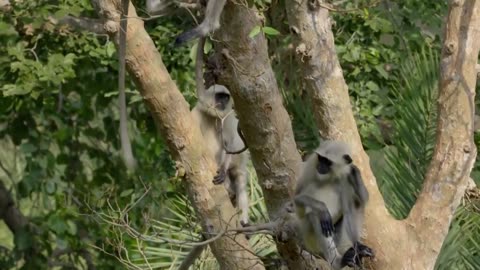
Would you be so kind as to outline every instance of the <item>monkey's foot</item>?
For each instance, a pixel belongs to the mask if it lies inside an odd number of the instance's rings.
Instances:
[[[225,180],[227,175],[225,170],[219,170],[218,172],[217,170],[217,174],[218,175],[214,176],[213,183],[216,185],[222,184]]]
[[[363,258],[368,257],[374,257],[374,251],[369,247],[359,242],[358,242],[352,247],[346,251],[342,258],[342,265],[345,266],[353,267],[357,266],[361,266],[362,260]]]
[[[354,268],[356,266],[361,266],[361,262],[359,254],[357,254],[357,253],[353,247],[352,247],[346,251],[342,258],[341,263],[342,267],[346,266]]]
[[[245,221],[241,220],[240,223],[241,226],[244,227],[249,227],[250,225],[248,221]]]
[[[367,257],[375,257],[374,250],[369,247],[359,242],[357,242],[355,247],[358,255],[362,258]]]

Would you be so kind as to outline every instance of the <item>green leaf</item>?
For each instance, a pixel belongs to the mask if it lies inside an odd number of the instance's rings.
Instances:
[[[20,250],[26,250],[32,246],[33,242],[31,233],[25,229],[21,229],[21,230],[14,234],[14,237],[15,247],[19,249]]]
[[[49,180],[51,181],[47,181],[45,186],[45,190],[48,194],[52,195],[51,194],[55,193],[56,189],[56,185],[53,181]]]
[[[384,79],[388,79],[388,77],[389,77],[387,72],[385,70],[383,66],[384,65],[376,65],[375,68],[380,74]]]
[[[5,96],[24,95],[30,93],[32,89],[27,88],[23,88],[14,84],[7,84],[2,87],[4,97]]]
[[[20,150],[24,153],[31,153],[37,150],[37,147],[30,143],[25,143],[20,146]]]
[[[123,191],[122,191],[120,195],[120,197],[124,197],[128,196],[133,193],[134,190],[132,189],[128,189]]]
[[[267,26],[262,28],[263,32],[267,35],[274,36],[281,34],[280,33],[279,31],[271,27],[270,27]]]
[[[372,81],[370,81],[366,83],[366,87],[371,90],[374,91],[378,91],[380,89],[378,85],[374,82]]]
[[[261,32],[261,27],[259,26],[255,26],[251,31],[249,34],[249,37],[252,38],[253,38]]]
[[[68,233],[72,235],[76,235],[77,233],[77,227],[75,223],[71,220],[67,220],[67,227],[68,225],[67,229]]]
[[[51,215],[48,219],[47,223],[51,230],[55,232],[57,234],[63,234],[67,229],[68,228],[67,225],[64,220],[60,217],[56,215]]]
[[[112,57],[116,52],[116,49],[113,42],[108,42],[106,46],[105,45],[106,49],[106,53],[108,57]]]

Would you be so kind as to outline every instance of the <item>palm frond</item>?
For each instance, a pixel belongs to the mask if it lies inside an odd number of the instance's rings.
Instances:
[[[131,265],[130,269],[176,269],[181,263],[193,247],[187,243],[189,243],[201,240],[201,228],[197,220],[188,220],[189,213],[193,213],[193,209],[185,195],[179,194],[168,201],[166,207],[170,215],[160,220],[151,220],[151,227],[157,237],[148,241],[137,242],[129,247],[125,253],[129,253]],[[251,222],[256,223],[268,222],[267,214],[267,210],[263,199],[263,195],[254,170],[250,163],[248,169],[249,182],[250,218]],[[277,253],[275,244],[271,236],[262,234],[258,234],[250,237],[250,243],[255,253],[261,258],[268,258],[275,257]],[[196,262],[192,269],[219,269],[218,264],[215,259],[208,246]],[[178,242],[179,239],[185,243]]]
[[[436,263],[435,270],[443,270],[456,269],[469,270],[480,269],[480,199],[476,199],[476,201],[468,201],[458,208],[455,215],[448,234]]]
[[[396,86],[392,91],[393,98],[391,102],[395,112],[395,117],[393,123],[395,130],[393,137],[394,146],[385,149],[385,161],[386,165],[379,178],[379,185],[382,192],[389,195],[385,197],[387,206],[396,217],[405,217],[415,202],[417,194],[421,187],[426,169],[431,159],[435,142],[436,122],[436,100],[438,84],[438,73],[439,67],[438,54],[430,49],[426,49],[406,61],[400,68],[400,77],[396,82]]]

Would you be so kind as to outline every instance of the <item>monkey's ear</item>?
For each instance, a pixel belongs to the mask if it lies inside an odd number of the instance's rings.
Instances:
[[[331,166],[333,163],[331,160],[317,153],[318,162],[317,169],[318,173],[322,174],[326,174],[330,172]]]
[[[343,156],[343,158],[347,164],[351,164],[353,161],[351,157],[347,154]]]

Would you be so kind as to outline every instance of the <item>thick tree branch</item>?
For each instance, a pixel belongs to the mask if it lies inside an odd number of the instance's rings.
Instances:
[[[322,138],[340,140],[351,144],[354,155],[353,159],[360,169],[370,195],[370,199],[366,209],[365,223],[367,243],[377,250],[383,251],[378,253],[377,264],[378,269],[386,269],[387,264],[381,264],[392,258],[387,258],[382,254],[395,254],[396,249],[404,242],[400,239],[396,239],[390,236],[402,233],[403,227],[389,215],[385,207],[384,201],[378,189],[375,178],[369,165],[369,159],[363,148],[353,114],[347,88],[335,50],[334,39],[331,29],[331,21],[328,10],[323,8],[315,1],[292,0],[285,2],[291,31],[295,39],[296,52],[298,61],[302,69],[303,78],[311,101],[315,119]],[[378,224],[382,224],[380,229]]]
[[[52,17],[49,17],[50,22],[55,25],[60,26],[67,26],[75,30],[80,31],[86,31],[98,34],[107,34],[106,30],[102,27],[104,26],[103,20],[99,19],[90,18],[82,17],[76,17],[68,15],[60,19],[56,19]]]
[[[290,200],[295,184],[296,177],[300,170],[301,159],[296,147],[289,115],[283,105],[283,101],[269,59],[267,49],[267,41],[262,33],[252,37],[248,36],[253,28],[262,24],[257,10],[238,3],[227,2],[222,15],[221,28],[214,39],[219,41],[216,45],[216,51],[221,53],[226,60],[227,72],[224,73],[220,83],[226,84],[231,91],[241,128],[245,135],[255,169],[262,188],[271,221],[277,218],[286,202]],[[277,247],[283,259],[285,259],[291,269],[314,269],[313,259],[303,257],[300,249],[294,240],[290,236],[287,243],[277,242]]]
[[[130,3],[127,36],[126,63],[127,69],[134,80],[162,135],[165,139],[173,158],[184,167],[186,175],[185,182],[190,200],[201,220],[203,228],[208,235],[221,231],[228,225],[234,228],[238,218],[233,218],[230,225],[229,220],[234,215],[235,211],[223,186],[215,186],[212,182],[213,176],[216,169],[213,156],[209,155],[205,148],[198,123],[194,123],[190,113],[188,104],[171,78],[162,61],[161,57],[143,26],[143,21],[137,18],[135,8]],[[264,269],[262,262],[248,249],[248,243],[244,237],[238,237],[234,240],[226,237],[222,237],[211,243],[211,248],[219,263],[221,269]],[[120,13],[120,0],[92,0],[93,5],[101,17],[106,20],[104,27],[118,46],[118,36]]]
[[[474,100],[477,75],[476,68],[480,47],[480,0],[451,0],[445,29],[440,72],[438,107],[437,136],[435,148],[432,160],[428,170],[422,191],[407,221],[415,230],[422,245],[415,255],[420,258],[416,268],[428,269],[433,267],[439,251],[444,240],[454,213],[464,194],[477,152],[473,138],[475,111],[475,105]]]

